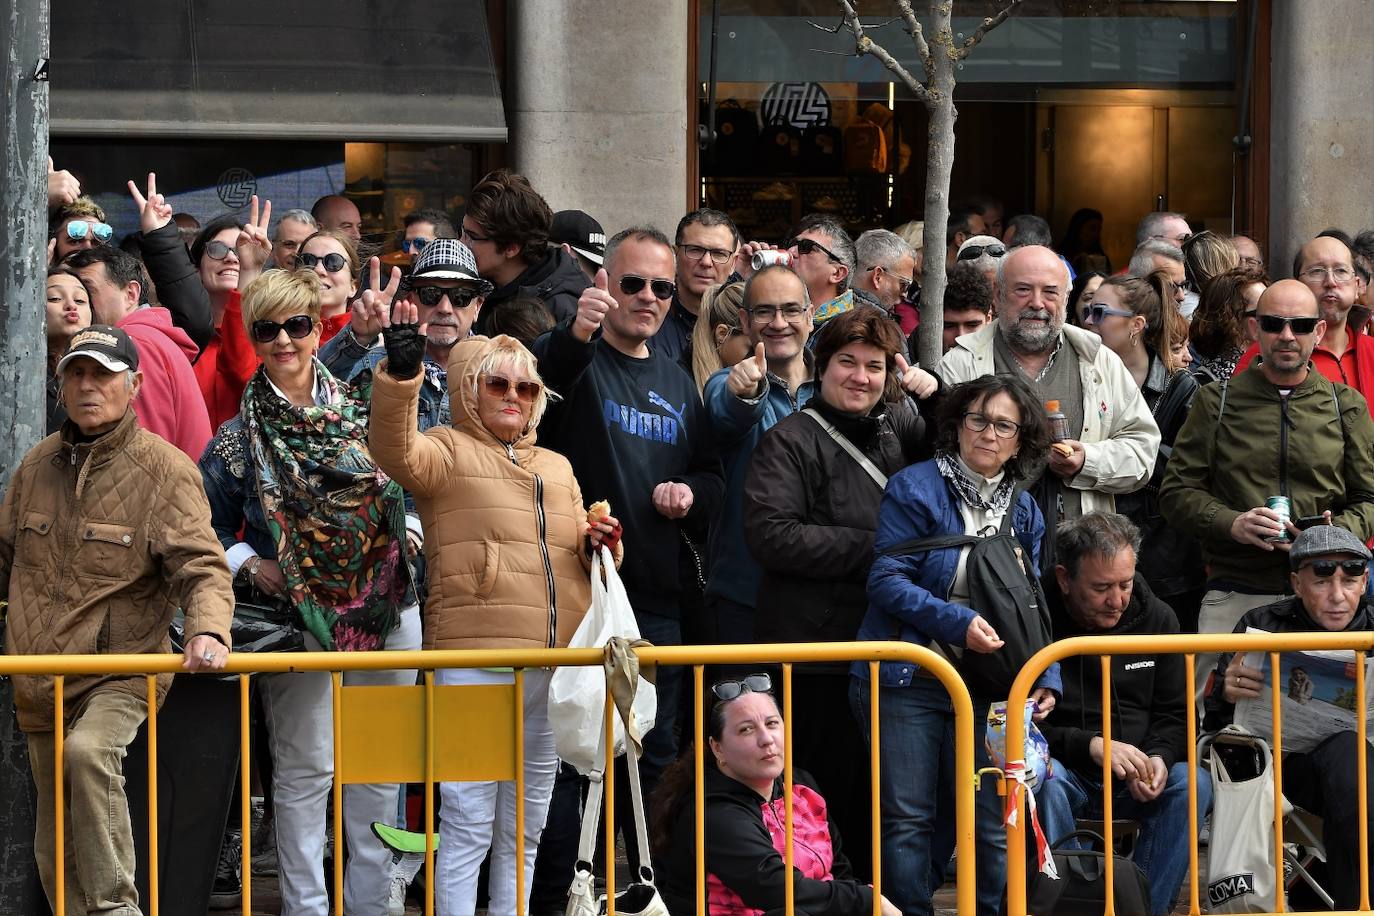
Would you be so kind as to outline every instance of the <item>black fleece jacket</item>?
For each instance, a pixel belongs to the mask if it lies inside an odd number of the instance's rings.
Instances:
[[[781,911],[785,905],[785,860],[775,847],[764,821],[763,802],[759,793],[708,764],[705,771],[705,842],[706,870],[739,896],[746,906],[764,911]],[[832,880],[818,880],[805,877],[794,867],[794,910],[812,916],[863,916],[872,912],[872,887],[854,880],[832,817],[827,817],[834,859],[831,868]],[[660,854],[658,886],[670,913],[695,913],[695,793],[689,790],[675,803],[667,851]],[[815,782],[805,770],[793,770],[794,789],[803,785],[815,790]],[[772,800],[782,799],[785,784],[780,777],[774,784]]]
[[[499,306],[519,296],[529,296],[540,299],[548,308],[556,323],[572,319],[576,314],[578,300],[584,290],[592,284],[573,258],[559,248],[552,248],[544,259],[529,267],[510,283],[496,289],[486,297],[476,323],[475,333],[486,333],[486,322]]]
[[[1158,655],[1116,655],[1111,657],[1112,709],[1112,740],[1131,744],[1149,756],[1160,756],[1168,769],[1186,754],[1186,702],[1183,654]],[[1061,662],[1063,695],[1041,727],[1054,757],[1082,774],[1100,780],[1101,766],[1093,762],[1089,749],[1092,738],[1102,735],[1102,690],[1100,662],[1098,656],[1070,656]],[[1116,626],[1106,631],[1085,631],[1068,613],[1061,592],[1053,581],[1046,581],[1054,640],[1087,635],[1160,635],[1180,632],[1174,611],[1152,593],[1138,573],[1134,580],[1131,600]]]
[[[167,225],[138,237],[148,275],[155,287],[159,303],[171,313],[173,324],[185,331],[202,352],[215,333],[209,298],[175,223],[169,222]]]

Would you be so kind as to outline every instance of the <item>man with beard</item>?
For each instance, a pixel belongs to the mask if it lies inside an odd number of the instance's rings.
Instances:
[[[421,325],[426,328],[426,348],[422,365],[425,377],[419,397],[419,431],[450,424],[447,378],[448,356],[456,342],[467,337],[492,285],[479,277],[472,252],[458,239],[438,238],[427,245],[420,254],[406,283],[403,296],[418,305]],[[350,325],[322,348],[319,358],[334,375],[354,380],[364,372],[370,373],[386,355],[383,347],[377,346],[380,334],[390,321],[382,305],[391,298],[382,285],[379,259],[372,258],[370,284],[354,307]]]
[[[1319,235],[1301,248],[1294,260],[1293,275],[1311,290],[1316,299],[1325,330],[1319,334],[1311,354],[1312,366],[1330,381],[1343,383],[1357,389],[1367,400],[1374,399],[1374,338],[1364,333],[1352,333],[1348,321],[1352,308],[1362,297],[1368,284],[1356,268],[1351,250],[1341,239]],[[1261,351],[1257,342],[1239,360],[1235,370],[1237,375],[1249,366]]]
[[[1366,401],[1348,386],[1322,377],[1308,361],[1326,329],[1313,291],[1302,281],[1282,280],[1265,290],[1249,323],[1262,358],[1232,378],[1201,389],[1179,434],[1160,489],[1160,506],[1166,521],[1199,539],[1209,577],[1199,616],[1199,632],[1230,632],[1245,611],[1280,600],[1290,588],[1286,552],[1298,529],[1267,505],[1271,496],[1287,497],[1291,519],[1331,514],[1330,522],[1353,531],[1363,542],[1374,534],[1374,426]],[[1196,657],[1199,700],[1218,656],[1201,652]]]
[[[1015,248],[998,262],[995,287],[997,320],[971,334],[959,337],[936,369],[948,386],[989,374],[1008,372],[1021,374],[1044,402],[1056,401],[1065,418],[1067,436],[1052,447],[1047,472],[1025,482],[1046,516],[1048,553],[1058,522],[1092,511],[1115,511],[1114,495],[1133,492],[1148,480],[1161,439],[1158,428],[1125,363],[1093,333],[1064,323],[1069,284],[1067,269],[1055,252],[1041,245]],[[1045,569],[1054,566],[1054,556],[1041,557]]]

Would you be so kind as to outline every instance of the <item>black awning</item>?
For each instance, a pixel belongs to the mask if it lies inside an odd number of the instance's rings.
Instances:
[[[381,0],[192,2],[180,0],[62,0],[52,6],[50,130],[54,136],[313,139],[350,141],[505,142],[507,131],[482,0],[448,0],[419,4],[389,3]]]

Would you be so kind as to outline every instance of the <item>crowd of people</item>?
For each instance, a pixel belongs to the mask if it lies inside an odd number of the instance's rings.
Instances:
[[[979,197],[953,209],[944,252],[923,252],[919,223],[851,235],[833,215],[807,214],[781,241],[745,240],[727,213],[704,208],[685,214],[671,236],[647,224],[608,234],[584,211],[554,212],[523,176],[500,169],[473,188],[460,219],[433,209],[407,215],[388,266],[361,255],[358,208],[340,195],[279,214],[255,197],[247,213],[176,215],[153,177],[128,185],[140,230],[116,245],[104,213],[65,172],[52,173],[47,309],[48,436],[22,460],[0,506],[0,574],[11,654],[161,652],[176,631],[188,674],[222,669],[246,607],[272,624],[280,648],[327,651],[565,647],[588,607],[593,553],[612,551],[643,637],[656,645],[900,640],[935,649],[959,669],[974,700],[979,766],[991,765],[983,723],[1034,649],[1066,636],[1365,629],[1374,503],[1374,340],[1367,333],[1374,232],[1326,231],[1299,248],[1289,278],[1271,283],[1252,239],[1193,230],[1182,213],[1146,213],[1128,266],[1116,273],[1100,243],[1101,213],[1079,210],[1056,246],[1047,221]],[[919,665],[797,665],[790,727],[797,874],[783,867],[783,726],[770,672],[714,671],[706,735],[692,735],[680,669],[657,672],[657,720],[644,738],[641,768],[664,893],[674,913],[694,908],[694,793],[705,793],[709,911],[720,915],[778,911],[789,879],[807,913],[852,916],[873,911],[871,838],[880,833],[883,914],[930,914],[956,848],[953,707],[941,683]],[[1239,657],[1196,656],[1197,697],[1186,697],[1182,655],[1113,657],[1110,749],[1103,744],[1102,671],[1095,658],[1052,665],[1034,686],[1034,715],[1055,762],[1035,789],[1049,839],[1070,835],[1109,790],[1141,827],[1134,857],[1149,881],[1152,913],[1169,913],[1186,875],[1189,783],[1204,823],[1211,779],[1187,767],[1187,703],[1218,728],[1263,679]],[[284,915],[327,913],[326,857],[343,869],[346,913],[401,913],[409,880],[374,825],[406,828],[405,786],[346,785],[339,854],[326,848],[334,716],[325,672],[253,676],[266,753],[254,760],[269,802]],[[15,677],[16,705],[41,799],[35,852],[46,894],[54,900],[54,728],[66,735],[66,912],[139,912],[135,851],[120,762],[147,714],[141,679],[67,677],[57,724],[52,678]],[[489,855],[488,912],[514,915],[517,868],[531,913],[562,912],[576,857],[584,779],[556,756],[547,700],[549,671],[524,675],[524,822],[516,823],[515,783],[443,783],[435,896],[441,914],[472,914]],[[1341,907],[1359,898],[1355,739],[1344,733],[1286,762],[1303,777],[1302,805],[1325,816],[1332,892]],[[976,804],[978,913],[997,913],[1007,885],[1002,803],[988,780]],[[237,903],[239,843],[251,842],[226,789],[205,889],[216,904]],[[936,366],[917,364],[915,337],[941,309],[945,352]],[[923,258],[944,256],[951,271],[942,303],[922,300]],[[513,671],[440,670],[438,684],[514,684]],[[348,671],[346,684],[415,684],[415,670]],[[688,760],[694,739],[708,745],[706,783],[693,786]],[[870,786],[869,739],[876,729],[883,783]],[[881,795],[881,824],[870,823],[868,798]]]

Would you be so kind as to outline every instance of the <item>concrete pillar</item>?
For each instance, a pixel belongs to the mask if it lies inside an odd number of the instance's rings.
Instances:
[[[1370,203],[1374,198],[1374,110],[1369,103],[1369,87],[1374,84],[1374,56],[1368,52],[1374,33],[1368,0],[1323,0],[1319,3],[1278,0],[1272,4],[1271,194],[1269,270],[1275,277],[1290,275],[1292,258],[1298,247],[1324,228],[1335,226],[1354,233],[1374,225]]]
[[[519,0],[508,5],[509,29],[510,149],[514,168],[527,176],[553,209],[583,209],[599,220],[610,235],[634,223],[651,223],[670,235],[686,209],[688,0],[639,0],[630,4],[605,0]]]

